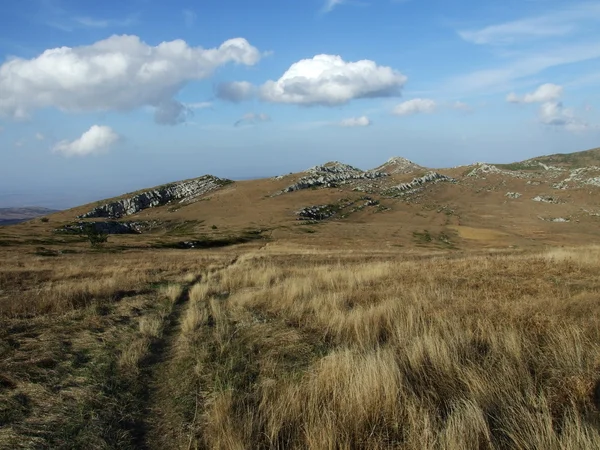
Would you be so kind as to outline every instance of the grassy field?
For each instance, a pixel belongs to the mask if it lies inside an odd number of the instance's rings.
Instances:
[[[136,250],[114,253],[88,251],[51,257],[7,250],[0,254],[0,448],[282,449],[600,449],[600,247],[522,251],[513,250],[460,252],[434,249],[364,251],[350,250],[327,251],[277,243],[259,246],[252,244],[217,250]]]

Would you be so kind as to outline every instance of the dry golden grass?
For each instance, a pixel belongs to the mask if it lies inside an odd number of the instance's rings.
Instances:
[[[179,284],[169,284],[166,286],[161,287],[159,293],[168,299],[171,303],[175,303],[179,298],[183,290],[183,286]]]
[[[94,253],[65,255],[59,258],[47,258],[15,252],[1,255],[2,263],[0,270],[0,316],[8,317],[31,316],[42,314],[60,314],[100,302],[109,303],[134,294],[148,292],[153,289],[152,283],[178,279],[184,269],[190,273],[199,273],[210,258],[200,258],[189,255],[184,256],[179,252],[172,251],[156,252],[145,253],[133,252],[113,254]],[[172,283],[161,289],[162,294],[174,302],[181,293],[181,285]],[[13,300],[18,296],[20,301]]]
[[[343,259],[325,264],[321,259],[289,258],[286,264],[272,262],[268,254],[254,254],[209,277],[206,283],[197,287],[199,301],[187,311],[193,326],[185,328],[188,336],[195,335],[192,346],[181,347],[179,359],[192,358],[204,398],[202,419],[192,422],[196,432],[193,441],[205,448],[389,449],[540,448],[584,449],[600,447],[600,375],[600,319],[597,304],[599,290],[600,248],[589,248],[534,254],[417,258],[367,264]]]
[[[0,278],[2,282],[0,390],[0,446],[61,447],[166,448],[254,449],[583,449],[600,448],[600,278],[600,247],[550,249],[542,253],[506,252],[467,255],[411,252],[401,256],[389,251],[296,251],[284,246],[272,246],[240,255],[181,251],[78,255],[53,260],[6,255]],[[85,414],[69,415],[78,403],[87,407]]]

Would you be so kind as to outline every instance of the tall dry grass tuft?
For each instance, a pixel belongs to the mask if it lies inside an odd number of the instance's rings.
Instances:
[[[172,304],[176,302],[180,297],[183,291],[183,286],[180,284],[168,284],[168,285],[161,287],[159,293],[161,295],[168,299]]]

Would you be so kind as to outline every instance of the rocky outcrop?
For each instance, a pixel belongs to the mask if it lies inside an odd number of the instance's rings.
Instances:
[[[494,165],[480,162],[475,164],[473,169],[465,176],[470,177],[481,178],[485,179],[485,176],[491,174],[496,174],[508,176],[515,178],[519,178],[524,179],[530,178],[534,175],[529,173],[520,171],[506,170],[498,168]]]
[[[318,221],[325,220],[335,215],[338,209],[335,205],[317,205],[313,206],[306,207],[296,212],[298,216],[298,220]]]
[[[232,183],[232,181],[208,175],[196,179],[164,185],[151,190],[145,191],[131,197],[102,205],[95,208],[89,212],[78,217],[81,218],[118,218],[134,214],[146,209],[165,205],[173,201],[178,201],[181,203],[192,200],[197,197],[215,190],[226,184]]]
[[[504,195],[507,197],[513,199],[517,199],[521,197],[522,195],[521,193],[515,192],[508,192]]]
[[[385,172],[389,174],[404,174],[411,173],[418,170],[423,170],[424,168],[405,158],[401,157],[392,157],[382,165],[373,170],[379,172]]]
[[[545,221],[557,223],[567,223],[571,221],[571,219],[569,218],[558,217],[556,218],[547,218],[539,216],[538,217],[539,219]]]
[[[300,190],[319,187],[335,187],[358,180],[371,180],[388,176],[387,173],[372,171],[363,171],[355,167],[337,162],[333,162],[324,165],[316,166],[306,171],[309,174],[301,178],[295,183],[289,186],[279,193],[287,193]]]
[[[411,181],[407,183],[403,183],[394,187],[390,190],[397,192],[401,194],[411,192],[415,190],[423,187],[428,184],[435,184],[441,182],[456,182],[456,180],[450,177],[441,174],[437,172],[429,172],[421,177],[415,178]]]
[[[559,203],[559,199],[555,197],[546,195],[539,195],[531,199],[533,200],[533,201],[545,203],[550,203],[554,204]]]
[[[565,179],[553,185],[554,188],[564,190],[569,188],[586,187],[592,186],[596,187],[600,187],[600,167],[594,166],[590,166],[588,167],[584,167],[571,170],[569,176]]]

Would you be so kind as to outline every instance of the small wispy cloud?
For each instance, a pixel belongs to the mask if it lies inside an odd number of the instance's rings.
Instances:
[[[490,44],[494,45],[511,44],[527,39],[533,39],[557,37],[568,35],[584,30],[583,23],[600,22],[600,5],[596,2],[585,2],[581,3],[570,4],[568,8],[547,13],[543,15],[491,25],[479,29],[458,31],[459,36],[466,41],[481,45]]]
[[[461,101],[456,101],[451,105],[452,109],[465,112],[469,112],[473,111],[473,108],[469,105],[468,104]]]
[[[514,81],[532,76],[551,68],[600,58],[600,47],[596,42],[582,43],[557,46],[552,46],[546,49],[526,54],[521,54],[519,58],[508,62],[504,61],[502,65],[493,68],[478,70],[450,79],[443,88],[447,92],[460,93],[483,92],[487,94],[510,90]]]
[[[400,116],[407,116],[422,113],[430,113],[434,112],[437,106],[436,101],[429,99],[425,99],[418,98],[409,100],[399,104],[393,109],[392,114]]]
[[[24,146],[25,144],[24,140],[20,139],[14,142],[14,146],[17,148],[20,148]]]
[[[211,102],[198,102],[194,103],[186,103],[184,104],[187,108],[195,110],[198,109],[208,109],[213,107],[213,103]]]
[[[521,97],[511,92],[507,97],[507,101],[510,103],[540,103],[559,100],[563,93],[563,87],[552,83],[547,83],[540,86],[532,93],[528,93]]]
[[[264,113],[247,113],[240,119],[234,123],[234,126],[237,127],[244,125],[252,125],[265,122],[269,122],[271,120],[270,116]]]
[[[45,140],[45,136],[41,133],[37,132],[35,135],[36,140],[41,141]]]
[[[64,140],[59,142],[52,147],[52,151],[67,157],[74,156],[85,156],[95,154],[101,154],[106,152],[122,138],[111,128],[106,126],[93,125],[89,130],[85,132],[78,138],[72,141]]]
[[[360,116],[362,117],[351,118],[345,119],[339,122],[339,126],[344,127],[367,127],[371,125],[372,121],[366,116]]]
[[[124,19],[99,19],[87,16],[82,17],[76,17],[72,19],[75,24],[82,27],[93,28],[125,27],[133,25],[137,22],[137,18],[133,17],[129,17]]]
[[[36,22],[42,23],[47,26],[67,32],[71,32],[77,29],[88,28],[97,28],[126,27],[138,23],[138,15],[134,14],[123,18],[102,18],[85,15],[78,15],[62,6],[62,2],[51,0],[43,0],[39,2],[39,7],[33,17]]]
[[[346,0],[326,0],[324,6],[323,4],[322,13],[326,13],[330,12],[337,6],[342,4],[346,2]]]
[[[197,19],[197,14],[192,10],[188,9],[184,9],[182,12],[184,19],[185,25],[188,27],[193,27]]]

